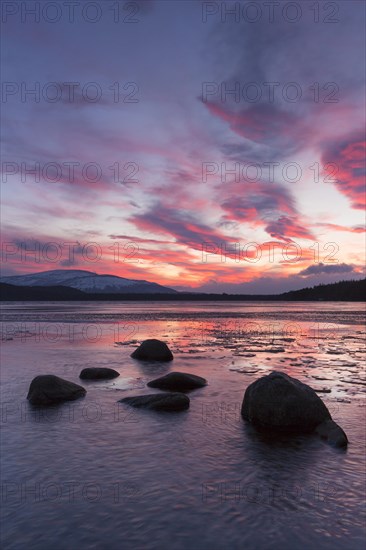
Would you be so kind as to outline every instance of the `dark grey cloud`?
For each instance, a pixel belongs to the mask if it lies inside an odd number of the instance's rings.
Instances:
[[[283,15],[284,2],[276,3],[274,23],[269,21],[268,11],[262,2],[258,2],[262,15],[257,22],[250,23],[242,17],[237,22],[233,16],[227,16],[224,23],[218,14],[214,19],[210,43],[212,81],[220,85],[225,82],[226,89],[233,89],[236,83],[240,84],[241,94],[239,102],[235,102],[233,96],[227,96],[224,104],[219,93],[211,97],[212,102],[219,101],[224,108],[226,119],[235,133],[272,149],[272,156],[279,160],[298,151],[312,139],[318,138],[313,126],[318,125],[323,114],[329,114],[331,105],[325,105],[322,96],[319,101],[314,100],[314,92],[311,88],[317,81],[320,87],[332,81],[339,90],[337,97],[340,104],[363,104],[363,71],[359,69],[364,63],[364,4],[354,0],[333,3],[338,11],[335,18],[339,23],[323,23],[328,8],[320,2],[320,23],[315,23],[311,3],[307,1],[296,2],[303,13],[297,22],[291,23]],[[243,98],[242,89],[247,83],[255,83],[262,91],[262,95],[254,104]],[[301,101],[286,101],[286,85],[293,82],[301,89]],[[222,143],[222,150],[232,157],[240,153],[235,146]],[[269,152],[256,149],[255,158],[266,156],[268,161]],[[269,104],[269,83],[274,84],[273,101]],[[246,142],[243,153],[247,153]]]
[[[306,276],[311,276],[315,275],[322,274],[353,273],[354,271],[354,266],[345,263],[337,264],[327,264],[320,263],[318,264],[312,265],[305,269],[299,272],[299,275]]]
[[[332,163],[336,172],[332,179],[339,192],[349,199],[353,208],[357,209],[364,210],[366,202],[366,195],[365,178],[366,174],[365,151],[366,142],[365,139],[366,134],[364,128],[362,130],[348,134],[339,139],[324,145],[323,158],[324,163]]]

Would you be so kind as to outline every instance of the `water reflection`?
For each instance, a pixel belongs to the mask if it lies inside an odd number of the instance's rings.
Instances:
[[[364,548],[363,498],[364,494],[364,410],[361,399],[364,393],[363,348],[364,331],[357,304],[157,304],[92,304],[43,304],[6,307],[3,328],[2,360],[1,386],[3,406],[2,424],[4,541],[6,549],[91,548],[119,549],[123,545],[129,548],[182,550],[187,547],[211,550],[251,548],[281,549],[314,548],[337,550]],[[275,436],[259,432],[239,416],[245,388],[258,377],[275,369],[284,371],[315,387],[351,440],[347,452],[330,447],[315,436]],[[123,397],[156,391],[146,387],[146,382],[171,370],[190,372],[205,377],[210,385],[190,393],[190,409],[182,413],[168,414],[131,409],[117,401]],[[31,378],[42,373],[56,374],[78,383],[81,369],[92,366],[107,366],[119,371],[120,377],[112,381],[84,383],[88,393],[85,398],[41,411],[33,409],[25,399]],[[174,353],[174,362],[167,364],[135,361],[129,356],[141,340],[151,337],[165,339]]]

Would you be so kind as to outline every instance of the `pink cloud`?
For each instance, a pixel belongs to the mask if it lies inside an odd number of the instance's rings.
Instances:
[[[364,209],[366,196],[365,189],[365,176],[366,172],[365,167],[366,149],[365,132],[358,132],[344,137],[330,144],[323,152],[322,159],[324,164],[330,163],[334,164],[335,173],[332,179],[335,179],[335,185],[339,192],[345,196],[350,200],[352,208],[357,209]]]

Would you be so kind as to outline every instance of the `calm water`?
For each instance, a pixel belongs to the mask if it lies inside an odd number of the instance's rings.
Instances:
[[[2,548],[7,549],[63,550],[70,549],[140,550],[307,549],[363,549],[365,545],[365,442],[364,305],[351,303],[125,303],[2,303],[2,357],[1,380],[2,404]],[[275,369],[282,370],[314,387],[351,440],[347,451],[334,449],[312,436],[276,440],[256,434],[239,416],[244,389],[257,378]],[[191,404],[189,411],[168,414],[130,409],[116,402],[124,396],[146,393],[146,382],[173,369],[204,375],[210,385],[190,394]],[[84,366],[109,366],[121,372],[118,380],[83,383],[88,392],[84,399],[40,411],[32,410],[26,399],[30,380],[38,374],[52,373],[76,382]],[[147,337],[161,338],[169,344],[176,359],[169,365],[140,363],[128,357],[139,342]]]

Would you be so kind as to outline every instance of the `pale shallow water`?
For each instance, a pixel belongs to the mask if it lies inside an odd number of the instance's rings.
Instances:
[[[364,304],[352,303],[107,303],[3,303],[1,388],[2,396],[2,548],[11,549],[63,550],[68,549],[208,549],[362,549],[365,544],[365,378],[364,367],[365,349]],[[275,439],[258,434],[239,417],[244,390],[253,380],[275,369],[289,373],[316,388],[335,419],[345,429],[350,441],[347,451],[333,449],[314,436]],[[209,386],[190,393],[191,405],[187,412],[166,414],[130,409],[116,402],[124,396],[154,392],[145,383],[171,369],[194,373],[208,378]],[[30,407],[25,399],[31,379],[38,374],[52,373],[79,383],[79,372],[86,366],[108,366],[120,371],[120,377],[109,382],[82,382],[87,391],[86,398],[38,412]],[[169,344],[176,358],[169,365],[141,363],[128,357],[139,342],[147,337],[161,338]]]

